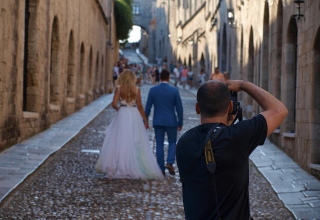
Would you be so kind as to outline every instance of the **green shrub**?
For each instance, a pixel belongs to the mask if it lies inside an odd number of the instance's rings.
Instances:
[[[132,0],[116,0],[115,3],[115,7],[114,11],[115,13],[116,31],[116,35],[119,40],[124,40],[128,38],[129,37],[129,33],[132,28],[133,24],[133,17],[132,8],[131,3],[132,5]]]

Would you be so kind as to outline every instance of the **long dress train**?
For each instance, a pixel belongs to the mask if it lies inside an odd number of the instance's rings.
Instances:
[[[107,178],[150,179],[160,179],[164,177],[157,163],[154,155],[151,149],[147,131],[144,125],[143,120],[136,106],[136,101],[134,100],[128,103],[120,98],[121,107],[119,109],[117,113],[105,131],[105,136],[98,161],[96,165],[96,170],[99,172],[105,173]]]

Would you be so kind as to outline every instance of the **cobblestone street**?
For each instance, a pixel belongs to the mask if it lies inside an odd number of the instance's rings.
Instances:
[[[104,137],[103,133],[116,112],[112,107],[108,107],[63,148],[47,159],[45,163],[1,203],[0,212],[0,219],[183,219],[184,215],[181,192],[181,186],[178,176],[172,177],[168,173],[163,181],[141,180],[110,180],[95,171],[94,167],[98,157],[96,151],[100,149]],[[250,197],[252,216],[256,219],[294,219],[293,215],[287,210],[274,192],[270,185],[252,163],[250,169]],[[199,119],[194,110],[195,96],[187,91],[180,90],[184,108],[184,126],[179,135],[199,123]],[[144,85],[142,89],[142,98],[145,103],[150,86]],[[153,132],[149,133],[151,143],[155,144]]]

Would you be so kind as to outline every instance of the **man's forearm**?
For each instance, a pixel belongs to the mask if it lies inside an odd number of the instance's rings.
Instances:
[[[241,89],[250,95],[265,111],[261,113],[265,118],[266,119],[268,128],[267,135],[268,136],[273,133],[274,130],[280,126],[280,125],[284,120],[288,113],[288,111],[284,104],[268,92],[253,84],[249,82],[242,82],[244,83],[240,84]]]
[[[271,94],[263,89],[257,86],[250,82],[243,82],[241,85],[241,89],[254,99],[262,108],[262,109],[266,111],[270,109],[285,108],[284,104],[276,98]]]

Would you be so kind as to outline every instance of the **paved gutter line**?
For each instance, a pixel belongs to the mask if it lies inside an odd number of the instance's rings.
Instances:
[[[106,108],[112,103],[113,94],[105,94],[78,111],[52,125],[46,130],[27,139],[20,143],[16,144],[0,153],[0,170],[7,174],[1,175],[5,177],[0,179],[0,203],[16,188],[30,175],[54,153],[59,150],[77,135],[79,134],[81,130],[85,127],[94,119]],[[8,166],[2,166],[6,164],[2,161],[9,161],[8,157],[13,155],[17,155],[20,157],[25,159],[25,163],[16,164],[9,163]],[[14,170],[20,172],[24,169],[25,173],[16,175],[8,170]],[[35,156],[40,158],[34,159],[30,157]],[[27,164],[30,168],[24,168]]]

